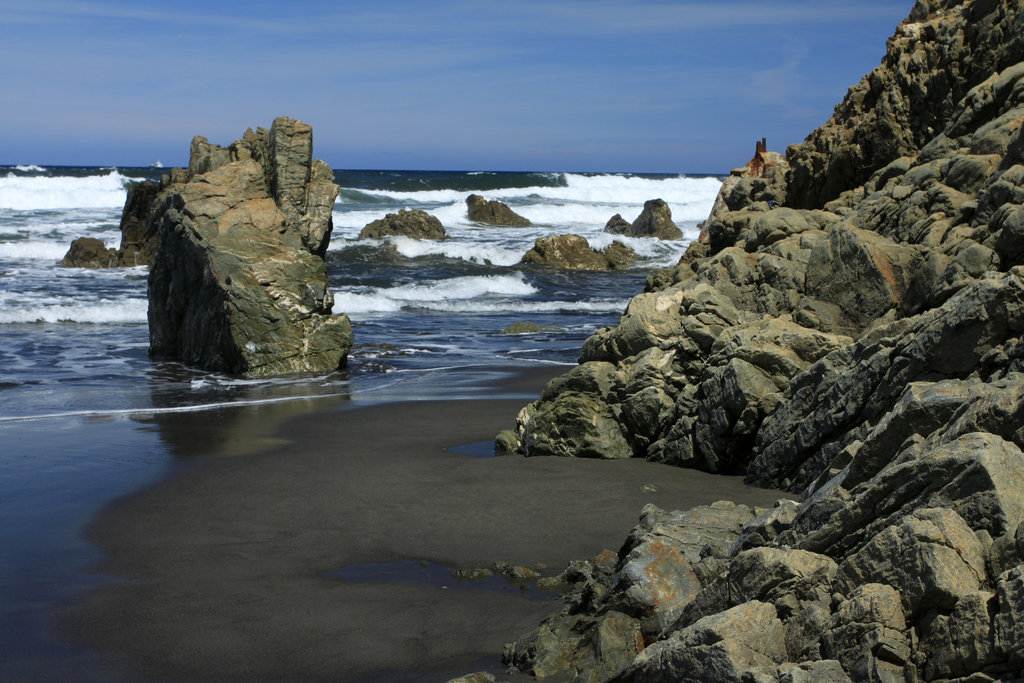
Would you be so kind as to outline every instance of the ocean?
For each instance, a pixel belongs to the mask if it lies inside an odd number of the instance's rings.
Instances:
[[[0,167],[0,416],[4,422],[49,416],[133,414],[138,411],[197,409],[225,404],[281,400],[311,395],[381,393],[400,396],[404,382],[436,369],[491,364],[574,363],[583,339],[600,326],[614,323],[649,271],[674,264],[710,210],[721,179],[711,176],[391,171],[335,171],[341,190],[334,212],[334,231],[326,260],[337,313],[346,312],[352,319],[357,346],[346,369],[325,377],[295,377],[255,380],[211,373],[170,362],[154,362],[148,358],[146,268],[72,269],[57,266],[73,238],[97,237],[113,248],[120,244],[118,225],[127,182],[161,175],[159,168]],[[672,242],[614,236],[637,251],[641,260],[628,271],[608,273],[565,272],[518,263],[538,237],[569,232],[581,234],[597,249],[614,240],[602,227],[616,212],[632,222],[648,199],[661,198],[667,202],[686,239]],[[369,222],[402,209],[422,209],[441,219],[451,239],[438,242],[409,239],[357,240],[359,231]],[[504,202],[536,224],[531,228],[501,228],[469,223],[464,200],[471,192]],[[528,335],[500,335],[500,331],[518,320],[558,327],[565,331]]]
[[[722,178],[714,176],[619,174],[390,171],[335,171],[341,194],[334,208],[334,230],[326,261],[337,312],[351,316],[356,344],[347,367],[329,375],[255,379],[210,372],[148,357],[147,268],[71,269],[57,266],[74,238],[91,235],[116,248],[120,240],[118,224],[128,182],[161,176],[161,168],[0,167],[0,519],[0,680],[114,680],[91,652],[57,636],[55,613],[107,579],[93,570],[103,557],[87,540],[88,523],[106,504],[156,481],[184,464],[175,457],[180,430],[165,428],[180,414],[209,414],[210,433],[195,435],[226,453],[223,432],[237,436],[302,410],[314,400],[338,405],[380,401],[466,398],[481,390],[473,370],[575,364],[583,340],[597,328],[613,324],[652,270],[674,264],[709,212]],[[613,241],[602,227],[616,212],[632,222],[649,198],[666,200],[685,238],[676,242],[615,237],[637,251],[641,260],[628,271],[604,273],[571,272],[518,264],[538,236],[579,233],[598,249]],[[422,209],[441,219],[451,239],[439,242],[405,239],[357,240],[366,223],[402,209]],[[464,202],[470,192],[501,201],[535,223],[532,228],[502,228],[471,223]],[[527,321],[560,329],[533,334],[500,334],[510,324]],[[225,428],[239,418],[246,428]]]

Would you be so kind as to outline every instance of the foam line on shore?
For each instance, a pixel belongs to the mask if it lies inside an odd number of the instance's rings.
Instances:
[[[56,419],[87,417],[124,417],[201,412],[229,408],[275,404],[318,399],[362,396],[385,390],[400,384],[405,380],[396,380],[392,382],[377,385],[360,390],[353,390],[320,394],[310,394],[262,399],[246,399],[160,408],[139,408],[71,411],[31,415],[0,417],[0,424]],[[437,372],[468,370],[476,368],[495,368],[492,363],[481,363],[427,368],[397,369],[389,374],[402,375],[425,375]],[[543,359],[531,360],[515,359],[522,363],[519,369],[525,370],[538,365],[548,366],[553,365],[574,366],[574,364]],[[439,401],[464,400],[466,396],[456,396],[450,397],[435,395],[420,397],[411,396],[401,399],[409,401]],[[519,395],[493,394],[481,397],[487,399],[508,399]],[[479,400],[481,396],[474,395],[473,400]],[[394,399],[384,399],[383,402],[392,402]]]

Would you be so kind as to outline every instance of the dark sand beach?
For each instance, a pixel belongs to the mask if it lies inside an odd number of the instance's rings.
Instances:
[[[450,569],[488,566],[496,560],[543,568],[542,574],[557,575],[571,559],[591,557],[607,547],[616,550],[647,502],[674,510],[724,499],[770,506],[778,492],[746,487],[740,480],[643,462],[473,456],[458,447],[484,441],[510,425],[524,398],[467,399],[343,405],[330,399],[288,408],[286,419],[273,417],[274,406],[245,409],[246,418],[198,413],[178,414],[161,421],[162,438],[187,462],[168,479],[110,505],[89,527],[88,536],[106,556],[96,572],[121,579],[92,590],[60,616],[64,634],[98,651],[113,674],[128,680],[349,680],[432,681],[484,669],[499,673],[501,646],[560,608],[557,596],[515,588],[500,580],[463,584],[447,576]],[[495,396],[537,395],[547,379],[565,368],[545,367],[508,376],[489,388]]]

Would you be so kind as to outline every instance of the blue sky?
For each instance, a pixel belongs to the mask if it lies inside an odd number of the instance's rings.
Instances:
[[[912,1],[767,0],[702,2],[567,0],[310,2],[186,0],[169,3],[75,0],[0,0],[0,164],[183,165],[195,133],[224,145],[283,114],[313,125],[315,154],[336,168],[678,172],[721,172],[747,162],[758,138],[767,137],[770,149],[782,151],[825,122],[848,88],[881,62],[887,38],[911,9]]]

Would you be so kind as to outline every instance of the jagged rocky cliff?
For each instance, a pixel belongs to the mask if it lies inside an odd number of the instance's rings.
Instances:
[[[965,2],[918,2],[890,41],[884,63],[850,91],[828,123],[786,153],[734,173],[697,241],[675,268],[653,275],[614,328],[602,329],[586,341],[578,368],[551,383],[500,442],[527,455],[631,457],[746,476],[752,483],[788,489],[801,497],[763,512],[725,504],[678,514],[648,508],[611,569],[583,562],[562,577],[574,587],[565,610],[506,651],[506,662],[554,680],[835,680],[1011,680],[1024,675],[1024,258],[1024,15],[1017,0],[976,0]]]
[[[138,211],[157,242],[148,280],[150,352],[154,357],[176,359],[213,370],[252,375],[332,371],[344,364],[353,340],[350,323],[346,315],[332,315],[333,297],[328,288],[324,257],[332,228],[332,207],[339,191],[328,164],[312,158],[312,127],[298,121],[279,116],[270,129],[248,130],[243,137],[224,149],[198,136],[192,140],[189,169],[176,169]]]

